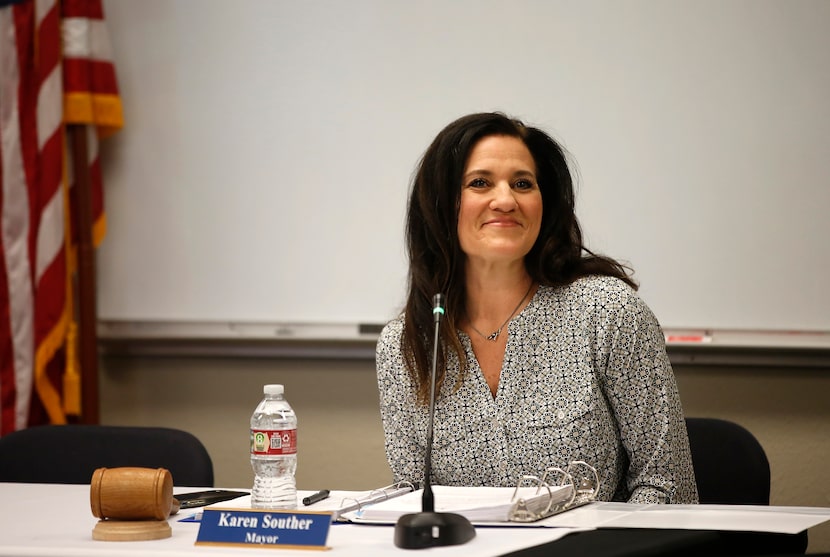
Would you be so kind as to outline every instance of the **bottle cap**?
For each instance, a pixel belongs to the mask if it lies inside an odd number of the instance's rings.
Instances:
[[[279,384],[268,384],[270,385],[265,385],[263,389],[263,393],[267,395],[281,395],[284,393],[284,389],[283,385]]]

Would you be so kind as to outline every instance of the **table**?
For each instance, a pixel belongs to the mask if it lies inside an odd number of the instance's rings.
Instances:
[[[225,555],[310,556],[309,551],[266,548],[230,548],[194,546],[199,524],[178,520],[193,513],[185,510],[168,520],[173,532],[169,539],[132,542],[105,542],[92,540],[92,531],[98,519],[92,515],[89,500],[90,486],[84,485],[0,483],[0,555],[31,556],[92,556],[103,555],[119,557],[174,557],[195,555]],[[466,545],[438,549],[432,553],[449,556],[473,555],[494,556],[552,541],[568,534],[569,529],[531,528],[480,528],[475,539]],[[393,527],[344,524],[332,524],[327,543],[332,549],[325,554],[333,556],[412,555],[412,551],[395,548],[393,541]],[[175,492],[194,491],[196,488],[176,488]]]
[[[192,555],[228,555],[309,556],[309,551],[266,548],[230,548],[194,546],[199,524],[178,521],[189,513],[185,511],[169,519],[173,534],[168,539],[136,542],[105,542],[92,540],[92,531],[97,521],[90,510],[88,485],[0,483],[0,555],[44,557],[69,556],[182,557]],[[724,546],[718,532],[685,530],[598,530],[590,531],[564,528],[508,527],[479,527],[475,538],[465,545],[430,549],[429,554],[449,557],[474,555],[483,557],[508,555],[530,557],[545,555],[606,555],[610,557],[663,554],[721,554]],[[413,555],[413,551],[396,548],[393,543],[393,527],[349,524],[333,524],[329,533],[328,544],[332,549],[325,554],[334,556]],[[193,491],[195,488],[177,488],[176,492]]]

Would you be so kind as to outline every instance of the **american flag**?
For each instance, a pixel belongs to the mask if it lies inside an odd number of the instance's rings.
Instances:
[[[101,0],[0,0],[0,219],[0,435],[38,423],[65,423],[68,415],[80,415],[80,382],[75,353],[76,333],[73,302],[76,259],[70,190],[73,186],[73,173],[66,124],[86,124],[94,219],[93,234],[95,246],[102,240],[105,230],[101,176],[98,158],[98,140],[120,128],[123,120]]]

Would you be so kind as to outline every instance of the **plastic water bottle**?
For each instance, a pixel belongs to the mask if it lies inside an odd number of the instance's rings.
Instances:
[[[297,509],[296,481],[295,477],[297,461],[297,419],[293,410],[285,398],[283,385],[271,384],[263,387],[264,397],[251,415],[251,462],[255,477],[251,497],[252,508],[285,509]]]

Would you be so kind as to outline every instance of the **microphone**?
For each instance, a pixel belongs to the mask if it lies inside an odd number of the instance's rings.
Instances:
[[[455,513],[434,513],[434,497],[431,485],[431,475],[435,394],[440,323],[444,312],[443,295],[439,293],[433,296],[434,333],[433,354],[431,370],[431,381],[426,453],[424,470],[425,474],[422,502],[422,512],[405,514],[398,519],[395,527],[394,542],[397,547],[407,549],[418,549],[439,546],[459,545],[471,540],[476,534],[475,529],[466,517]]]

